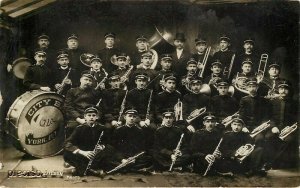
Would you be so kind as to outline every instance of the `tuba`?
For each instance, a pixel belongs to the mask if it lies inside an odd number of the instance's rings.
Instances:
[[[179,98],[178,101],[175,105],[174,107],[175,119],[176,121],[181,120],[183,120],[183,105],[181,101],[180,100]]]
[[[283,129],[281,131],[279,135],[279,137],[282,141],[283,140],[289,135],[297,129],[297,122],[295,123],[291,126],[287,126]]]
[[[236,160],[237,159],[239,163],[242,163],[245,158],[251,154],[255,147],[255,145],[250,144],[246,144],[242,146],[236,151],[235,156]]]
[[[95,55],[88,53],[84,53],[80,55],[80,59],[81,63],[83,63],[85,66],[90,67],[91,61],[93,57],[94,59]]]
[[[12,69],[13,73],[16,77],[20,79],[24,79],[26,72],[28,68],[31,64],[31,63],[30,59],[29,59],[25,57],[20,57],[22,58],[17,58],[17,59],[13,61],[12,65]]]
[[[268,121],[263,123],[254,129],[250,134],[251,137],[253,138],[254,137],[265,130],[270,127],[270,120],[268,120]]]

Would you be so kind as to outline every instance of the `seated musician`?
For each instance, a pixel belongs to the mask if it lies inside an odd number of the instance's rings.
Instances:
[[[239,105],[238,101],[233,97],[230,96],[229,89],[229,84],[227,80],[225,79],[220,79],[222,80],[218,80],[216,84],[217,85],[217,89],[219,93],[220,94],[211,98],[211,111],[215,114],[218,119],[218,122],[220,122],[227,117],[232,115],[238,111]]]
[[[173,75],[169,75],[171,76],[165,77],[165,90],[157,94],[154,99],[156,118],[157,123],[161,122],[162,120],[162,114],[169,109],[173,109],[175,105],[181,97],[181,93],[180,92],[176,90],[176,77],[173,76]]]
[[[113,146],[116,150],[115,157],[116,160],[112,160],[113,163],[115,163],[115,166],[122,164],[126,164],[129,159],[127,158],[133,157],[144,152],[142,155],[135,159],[134,163],[129,164],[125,167],[119,170],[123,172],[134,171],[138,171],[152,166],[151,158],[148,153],[147,149],[147,140],[145,139],[145,135],[144,128],[139,127],[137,123],[136,124],[136,119],[138,115],[137,111],[133,109],[126,110],[124,117],[125,121],[126,122],[114,130],[112,140]]]
[[[116,127],[121,125],[121,115],[120,113],[122,109],[124,110],[127,98],[126,95],[127,91],[124,90],[120,88],[121,83],[120,76],[117,74],[111,74],[109,78],[108,79],[109,88],[103,91],[103,99],[101,103],[102,103],[104,115],[104,121],[106,126],[112,126]]]
[[[45,65],[46,59],[46,54],[44,51],[38,50],[35,53],[35,54],[34,58],[36,62],[34,65],[29,66],[25,74],[23,82],[24,86],[29,90],[35,90],[50,91],[53,83],[51,74],[51,70]]]
[[[223,140],[220,147],[220,151],[222,154],[222,160],[221,164],[220,171],[224,172],[243,173],[249,176],[256,175],[264,175],[266,174],[264,170],[262,170],[263,158],[263,151],[262,147],[255,146],[253,145],[254,141],[252,137],[250,137],[248,133],[242,131],[245,124],[243,120],[239,117],[235,117],[231,123],[231,131],[226,132],[223,137]],[[247,145],[249,149],[244,151],[246,152],[237,153],[237,150],[242,146]],[[252,153],[251,151],[251,147],[254,147]]]
[[[60,51],[59,53],[58,51],[57,62],[59,65],[57,69],[56,67],[55,74],[55,80],[54,85],[57,92],[58,93],[62,95],[66,95],[67,91],[73,87],[77,87],[77,79],[76,74],[77,76],[76,70],[69,67],[69,61],[68,54],[64,51]]]
[[[211,97],[218,95],[218,91],[216,87],[216,82],[221,79],[223,78],[223,71],[222,73],[223,67],[222,62],[219,60],[217,59],[211,63],[211,75],[207,76],[203,81],[204,83],[209,85],[211,90]]]
[[[246,84],[246,88],[249,94],[249,95],[244,97],[240,100],[239,109],[239,114],[243,120],[244,120],[246,125],[245,130],[252,132],[255,128],[262,124],[262,123],[267,121],[269,117],[268,109],[268,105],[266,100],[264,98],[257,95],[257,90],[258,86],[256,78],[252,78],[247,80]],[[255,141],[255,144],[258,145],[262,146],[264,143],[264,132],[261,132],[254,137]]]
[[[173,163],[172,168],[180,168],[184,171],[190,162],[189,157],[187,150],[187,141],[185,135],[181,139],[181,135],[185,132],[183,129],[175,125],[175,121],[174,112],[168,111],[163,113],[163,119],[160,127],[155,131],[154,136],[154,146],[153,150],[154,166],[155,170],[165,171],[170,170],[171,163]],[[180,141],[180,148],[175,149]]]
[[[210,170],[209,170],[208,174],[214,174],[219,170],[220,166],[219,162],[222,155],[221,154],[217,147],[220,142],[221,136],[222,136],[221,132],[217,129],[216,128],[216,117],[213,115],[209,114],[203,118],[203,122],[204,126],[203,128],[198,130],[193,134],[190,142],[190,146],[191,156],[193,163],[194,172],[199,173],[203,175],[207,169],[209,163],[213,163]]]
[[[85,124],[85,119],[83,117],[84,111],[88,106],[92,105],[96,105],[99,100],[101,97],[101,93],[100,93],[92,88],[93,79],[94,79],[92,75],[87,72],[89,71],[83,71],[80,80],[80,86],[69,90],[66,95],[64,106],[64,109],[66,114],[67,126],[66,133],[67,137],[69,136],[75,127],[81,124]]]
[[[81,176],[86,175],[93,175],[98,176],[102,174],[101,170],[109,170],[110,168],[108,159],[111,160],[113,150],[110,144],[112,131],[108,128],[101,124],[97,123],[97,119],[99,118],[99,113],[96,107],[87,107],[84,112],[84,117],[85,123],[82,124],[74,129],[73,133],[66,140],[64,146],[64,160],[70,165],[75,167],[75,171],[73,175],[77,175]],[[91,160],[92,162],[88,168],[88,164]],[[100,139],[101,134],[103,134],[101,137]],[[100,143],[97,142],[100,140]]]
[[[297,121],[298,114],[297,107],[297,102],[292,99],[292,88],[290,82],[283,80],[278,83],[278,94],[279,96],[269,101],[271,114],[272,128],[268,130],[265,137],[266,139],[265,149],[266,159],[266,169],[281,167],[285,168],[292,167],[297,163],[298,159],[298,138],[299,132],[296,126],[296,130],[290,129],[286,129],[288,134],[279,134],[286,126],[292,127]]]
[[[144,74],[137,74],[135,77],[135,81],[136,87],[128,92],[128,94],[126,102],[126,109],[130,109],[131,108],[136,109],[139,113],[137,120],[139,123],[141,127],[150,127],[155,129],[157,127],[154,123],[154,104],[153,99],[154,97],[153,90],[148,89],[146,88],[148,81],[149,83],[149,79],[148,75]]]
[[[131,65],[129,65],[129,55],[128,57],[126,53],[121,52],[116,54],[115,53],[116,61],[117,69],[111,72],[111,75],[118,75],[120,78],[120,83],[121,83],[120,87],[125,89],[129,89],[127,88],[130,83],[128,82],[130,81],[129,79],[130,73],[131,75],[134,67]]]
[[[105,89],[105,81],[108,75],[108,74],[102,66],[102,61],[99,57],[95,56],[97,57],[92,58],[90,62],[90,68],[89,72],[94,78],[94,82],[93,87],[96,89],[101,89],[101,90]]]

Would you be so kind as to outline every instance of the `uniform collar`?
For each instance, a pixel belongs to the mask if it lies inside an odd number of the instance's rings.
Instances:
[[[60,69],[62,70],[66,70],[70,67],[66,66],[68,67],[64,67],[60,66]]]

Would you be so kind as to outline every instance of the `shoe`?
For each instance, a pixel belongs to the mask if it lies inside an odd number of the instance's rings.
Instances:
[[[267,171],[271,169],[272,167],[270,163],[265,163],[262,168],[263,171]]]
[[[90,175],[102,178],[105,176],[105,172],[103,170],[99,170],[89,169],[88,171],[88,175]]]
[[[232,177],[235,175],[230,171],[226,172],[217,172],[218,175],[225,177]]]
[[[248,170],[250,171],[245,172],[245,176],[247,177],[251,177],[255,175],[254,171],[252,170]]]
[[[66,162],[65,161],[63,165],[65,168],[68,168],[72,166],[68,163]]]

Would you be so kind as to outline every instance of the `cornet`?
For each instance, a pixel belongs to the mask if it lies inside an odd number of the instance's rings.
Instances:
[[[283,129],[281,131],[279,135],[279,137],[282,141],[283,140],[289,135],[297,129],[297,122],[295,123],[291,126],[287,126]]]
[[[223,119],[221,123],[226,127],[230,124],[231,124],[234,118],[240,114],[237,112],[235,113],[234,114],[227,117]]]
[[[180,100],[179,98],[178,101],[175,105],[174,108],[175,117],[176,121],[181,120],[183,120],[183,108],[182,110],[183,106],[183,105],[181,101]]]
[[[236,151],[235,156],[239,162],[240,163],[242,163],[245,158],[251,154],[255,147],[255,145],[250,144],[246,144],[242,146]]]
[[[270,127],[270,120],[268,120],[268,121],[263,123],[254,129],[250,134],[251,137],[253,138],[254,137],[265,130]]]
[[[206,112],[206,107],[202,107],[204,108],[196,109],[190,113],[190,114],[186,120],[188,123],[189,123],[200,116]]]

